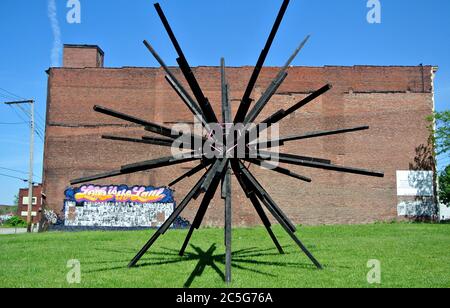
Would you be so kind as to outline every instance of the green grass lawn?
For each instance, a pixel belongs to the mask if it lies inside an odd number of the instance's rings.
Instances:
[[[367,283],[368,261],[375,258],[381,262],[381,287],[450,287],[450,225],[412,224],[377,224],[365,226],[339,226],[299,227],[298,235],[324,266],[324,271],[317,270],[293,243],[280,227],[275,227],[275,232],[286,249],[286,255],[279,255],[264,228],[236,229],[233,233],[234,260],[233,265],[233,287],[250,287],[254,288],[279,287],[373,287]],[[195,233],[185,258],[177,256],[187,231],[183,230],[169,231],[142,260],[138,268],[128,269],[127,264],[154,231],[140,232],[108,232],[52,233],[29,235],[0,236],[0,287],[189,287],[224,287],[223,277],[224,265],[223,229],[204,229]],[[68,272],[67,261],[75,258],[81,262],[81,285],[68,285],[66,278]],[[203,273],[197,270],[204,265]]]

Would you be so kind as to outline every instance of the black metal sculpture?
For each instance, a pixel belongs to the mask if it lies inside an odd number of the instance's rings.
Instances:
[[[225,137],[225,143],[215,139],[211,125],[220,123],[209,101],[204,95],[178,42],[159,4],[155,4],[156,10],[179,56],[177,62],[195,98],[193,98],[177,79],[151,45],[147,41],[143,42],[165,71],[167,81],[208,133],[208,137],[193,134],[189,134],[102,107],[95,105],[94,110],[100,113],[143,126],[147,131],[165,137],[159,138],[146,136],[141,139],[137,139],[113,136],[103,136],[104,139],[147,144],[169,147],[179,146],[175,141],[181,141],[190,147],[189,153],[126,165],[119,170],[71,181],[72,185],[128,174],[196,161],[200,164],[171,183],[170,187],[208,168],[206,172],[178,206],[168,220],[162,225],[130,263],[128,267],[134,267],[161,235],[165,234],[191,201],[204,194],[203,199],[180,252],[183,256],[195,229],[199,229],[216,191],[221,187],[221,195],[225,202],[226,283],[231,282],[231,273],[232,251],[231,247],[232,233],[231,178],[233,174],[258,214],[279,252],[283,254],[283,250],[271,228],[271,223],[263,207],[267,209],[318,269],[322,269],[321,265],[308,250],[295,234],[296,227],[277,205],[268,193],[243,163],[246,162],[267,168],[275,172],[311,183],[311,179],[294,173],[289,170],[271,163],[275,160],[281,163],[368,176],[383,177],[384,173],[334,165],[329,160],[288,154],[274,153],[266,150],[293,141],[367,130],[367,126],[330,131],[317,132],[280,138],[261,143],[258,138],[260,132],[277,123],[311,102],[331,89],[331,85],[327,84],[300,101],[287,110],[280,110],[256,126],[247,126],[255,121],[287,76],[287,70],[294,59],[309,39],[308,36],[299,46],[251,110],[252,101],[251,96],[266,58],[289,4],[290,0],[284,0],[269,37],[255,67],[234,120],[232,119],[228,85],[225,75],[225,61],[221,59],[222,109],[222,123],[235,125],[242,123],[244,128],[239,130],[225,129],[221,132]],[[213,158],[204,156],[204,149],[208,146],[221,147],[220,154]],[[239,157],[234,149],[239,142],[244,142],[247,151],[243,157]]]

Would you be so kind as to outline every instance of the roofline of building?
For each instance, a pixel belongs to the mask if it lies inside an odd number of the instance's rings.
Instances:
[[[314,69],[325,68],[409,68],[430,67],[436,72],[438,71],[439,67],[435,65],[355,65],[351,66],[339,65],[325,65],[323,66],[291,66],[291,68],[310,68]],[[132,69],[161,69],[161,67],[155,67],[151,66],[147,67],[135,66],[124,66],[120,67],[90,67],[82,68],[60,67],[51,67],[47,70],[57,69],[76,70],[92,69],[97,70],[109,70]],[[213,66],[199,65],[201,66],[193,66],[192,69],[203,68],[220,68],[220,66],[211,65]],[[241,66],[227,66],[227,68],[235,68],[239,69],[246,68],[254,68],[254,66],[246,65]],[[280,68],[280,66],[264,66],[264,68]],[[179,69],[179,66],[168,66],[169,68],[174,69]]]
[[[99,52],[103,57],[105,53],[104,52],[98,45],[82,44],[63,44],[64,48],[68,47],[69,48],[84,48],[97,49],[98,53]]]

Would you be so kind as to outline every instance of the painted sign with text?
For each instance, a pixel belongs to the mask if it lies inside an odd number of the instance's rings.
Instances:
[[[173,212],[175,207],[175,203],[172,190],[165,188],[157,188],[149,186],[138,186],[130,187],[126,185],[113,185],[107,186],[89,185],[85,185],[77,188],[70,188],[65,191],[65,225],[69,227],[104,227],[125,228],[148,227],[160,227],[169,217]]]

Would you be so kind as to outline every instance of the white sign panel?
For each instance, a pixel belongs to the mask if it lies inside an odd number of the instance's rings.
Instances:
[[[450,207],[449,207],[445,205],[441,204],[440,207],[440,219],[444,221],[450,220]]]
[[[433,175],[433,171],[397,171],[397,188],[398,196],[405,196],[426,197],[430,197],[434,195]]]

